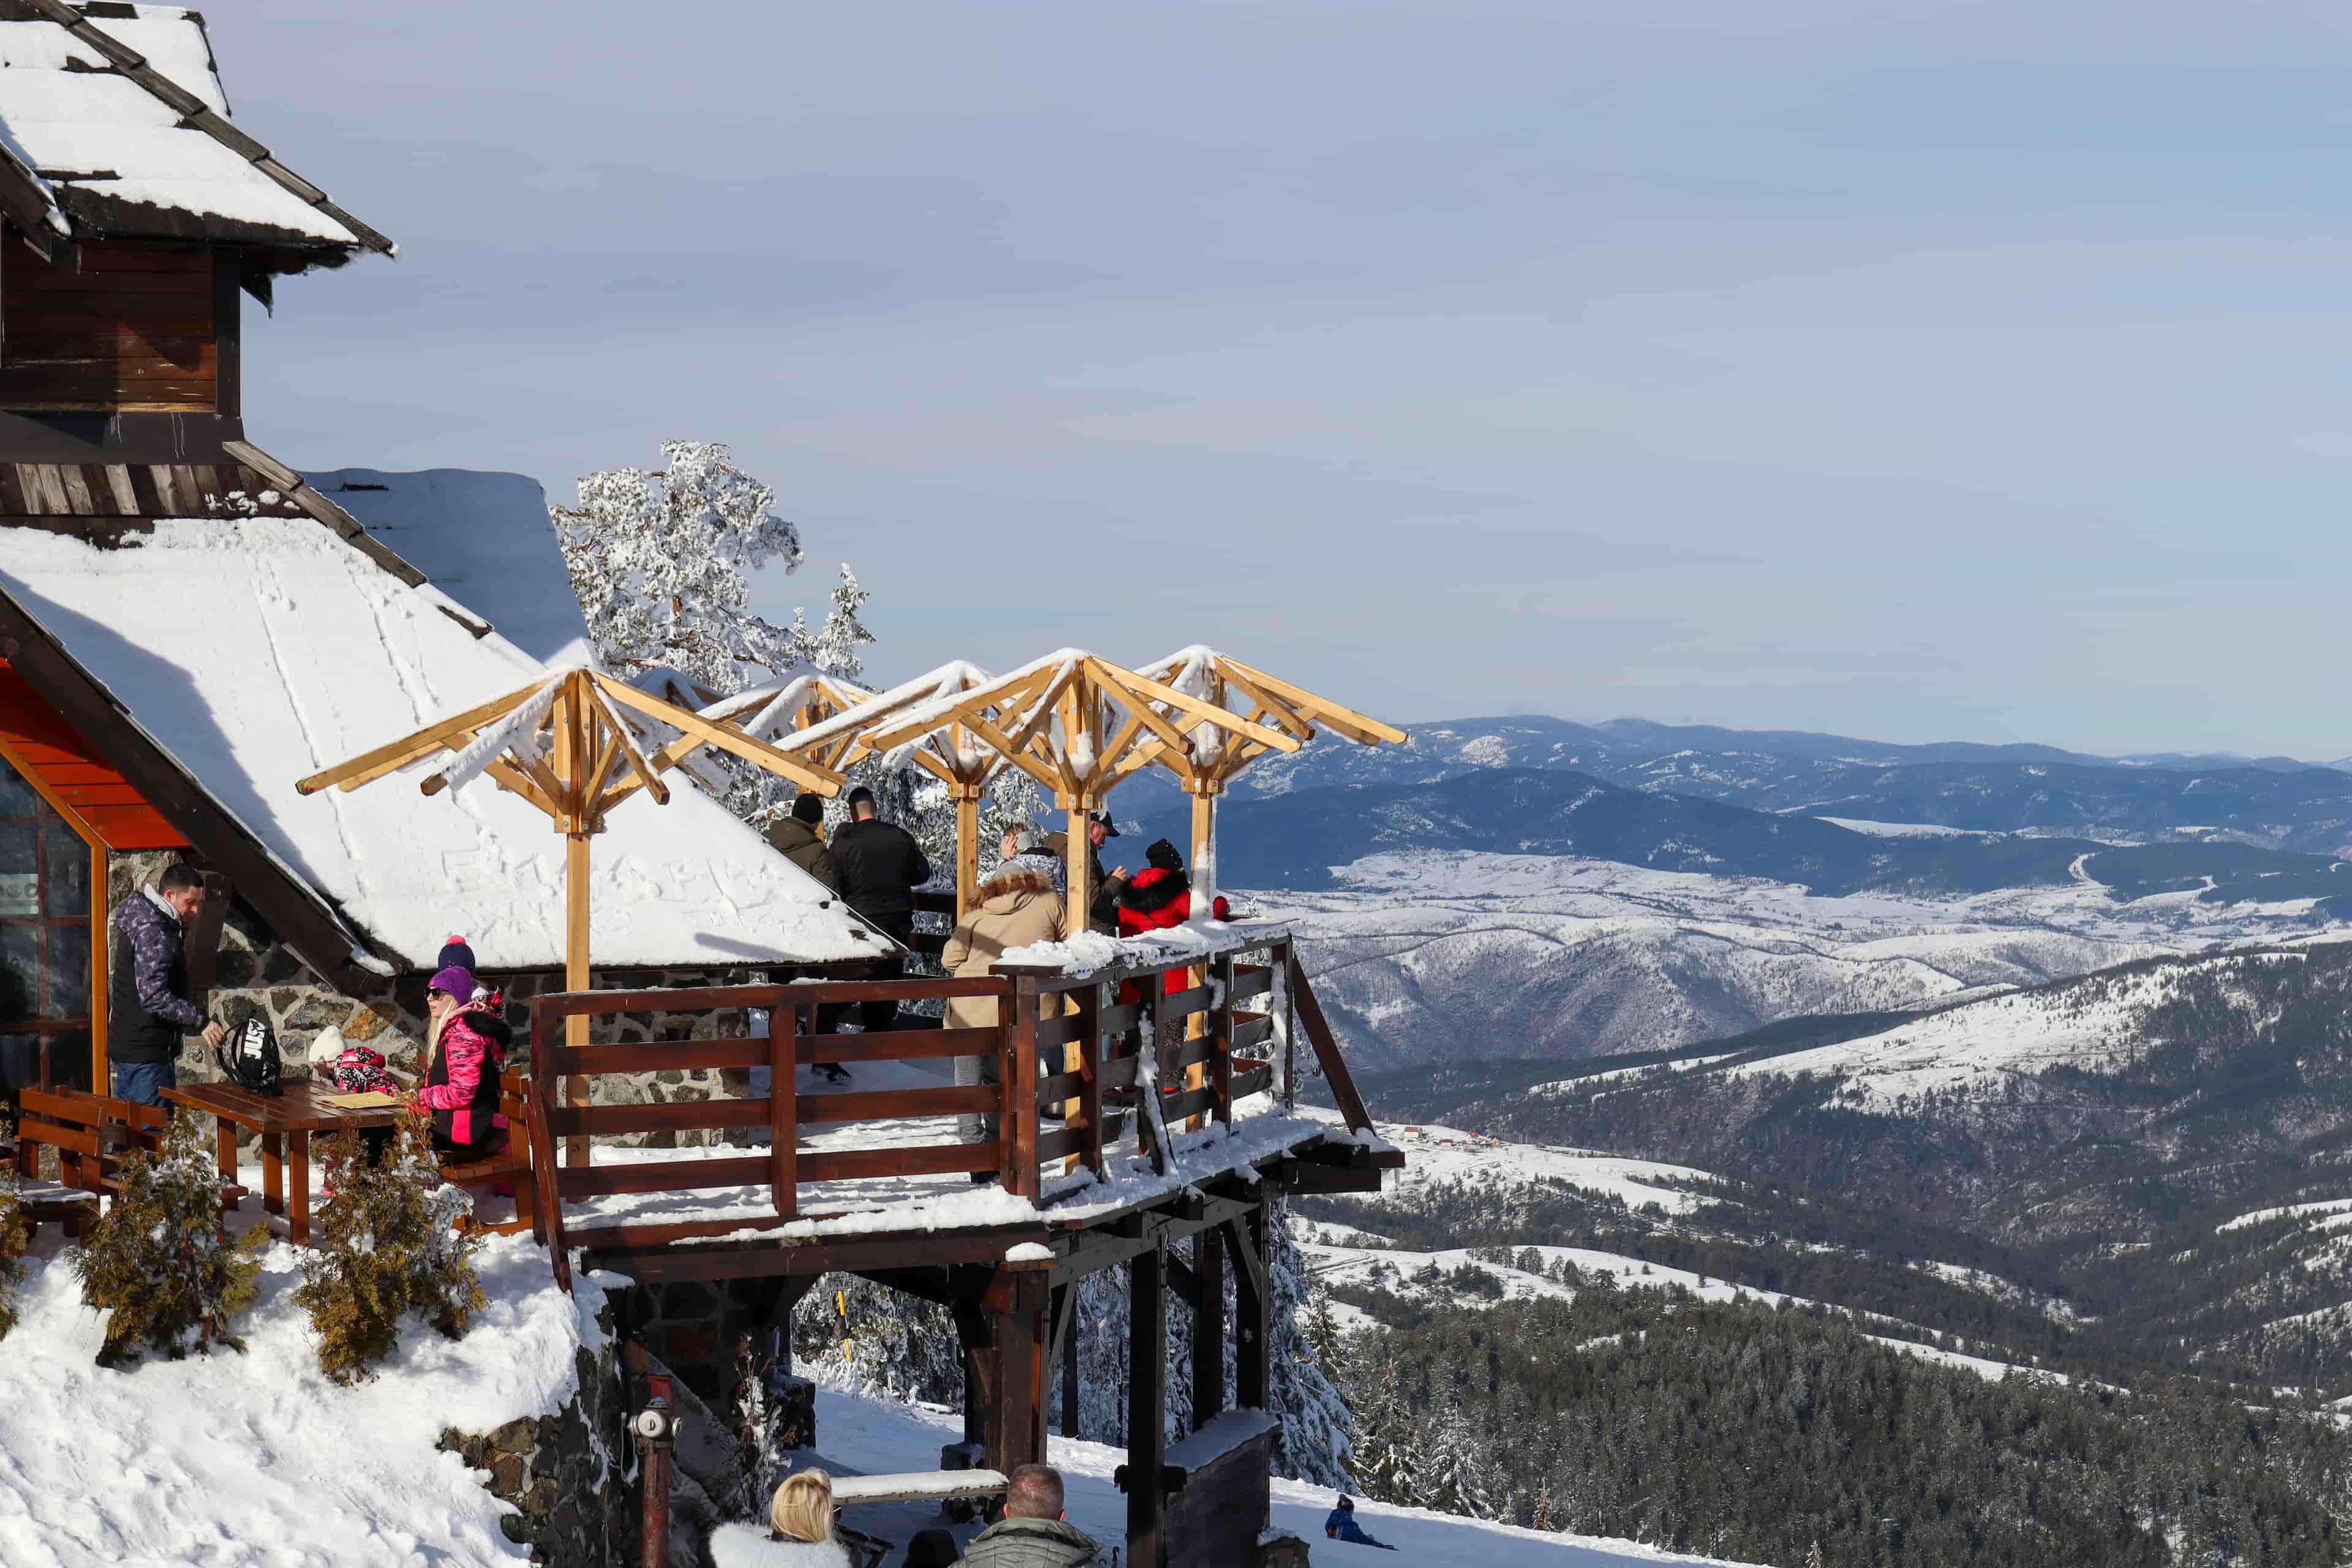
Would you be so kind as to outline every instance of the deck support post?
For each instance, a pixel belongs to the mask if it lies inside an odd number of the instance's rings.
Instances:
[[[1267,1210],[1262,1203],[1252,1207],[1247,1214],[1219,1227],[1233,1256],[1235,1288],[1235,1404],[1242,1408],[1265,1409],[1269,1394],[1270,1353],[1270,1305],[1265,1268]]]
[[[993,1367],[989,1354],[991,1335],[985,1311],[977,1302],[959,1299],[949,1306],[962,1354],[964,1394],[961,1407],[964,1443],[985,1445],[990,1400],[989,1378]]]
[[[1061,1430],[1066,1437],[1080,1436],[1082,1408],[1078,1300],[1079,1283],[1075,1280],[1061,1289],[1063,1302],[1056,1314],[1061,1384]]]
[[[987,1312],[986,1373],[983,1376],[987,1429],[982,1436],[987,1447],[989,1467],[1009,1475],[1021,1465],[1042,1462],[1045,1450],[1045,1373],[1049,1282],[1042,1272],[1024,1271],[1011,1276],[1011,1310]]]
[[[1202,1231],[1194,1240],[1194,1264],[1200,1289],[1194,1305],[1193,1371],[1191,1427],[1195,1430],[1224,1409],[1224,1350],[1226,1332],[1224,1310],[1225,1258],[1217,1228]]]
[[[1164,1463],[1165,1459],[1166,1306],[1165,1243],[1138,1255],[1130,1263],[1129,1418],[1125,1471],[1128,1505],[1128,1563],[1132,1568],[1166,1568]]]

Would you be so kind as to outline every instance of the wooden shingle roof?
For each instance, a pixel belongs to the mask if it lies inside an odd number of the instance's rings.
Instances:
[[[90,238],[186,239],[271,247],[299,265],[338,265],[363,249],[394,254],[394,242],[340,206],[232,123],[203,18],[194,10],[101,0],[0,0],[0,209],[41,253]]]

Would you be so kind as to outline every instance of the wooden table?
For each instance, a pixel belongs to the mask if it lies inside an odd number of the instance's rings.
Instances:
[[[347,1110],[320,1103],[320,1096],[340,1092],[311,1079],[285,1083],[278,1097],[265,1097],[228,1082],[209,1082],[163,1090],[165,1097],[175,1103],[212,1114],[215,1119],[218,1164],[226,1183],[237,1183],[236,1128],[243,1127],[259,1133],[262,1152],[264,1207],[268,1213],[285,1216],[290,1241],[306,1246],[310,1238],[310,1150],[312,1134],[394,1126],[400,1111],[395,1107]]]

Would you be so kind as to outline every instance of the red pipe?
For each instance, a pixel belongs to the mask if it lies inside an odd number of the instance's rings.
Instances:
[[[647,1404],[632,1423],[641,1458],[642,1504],[641,1562],[643,1568],[667,1568],[672,1471],[677,1422],[671,1408],[672,1379],[669,1375],[647,1374]]]

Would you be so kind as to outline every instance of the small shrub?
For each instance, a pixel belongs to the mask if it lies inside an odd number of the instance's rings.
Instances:
[[[257,1226],[232,1245],[222,1231],[219,1179],[212,1152],[197,1131],[194,1115],[175,1115],[159,1154],[133,1153],[123,1164],[121,1193],[72,1256],[85,1304],[111,1313],[99,1358],[101,1366],[125,1361],[143,1347],[174,1358],[219,1344],[244,1351],[229,1326],[257,1297],[260,1255],[270,1240],[266,1227]]]
[[[21,1257],[29,1241],[30,1230],[24,1215],[13,1168],[0,1165],[0,1339],[5,1339],[17,1321],[15,1290],[23,1274]]]
[[[369,1378],[371,1365],[396,1349],[402,1321],[411,1310],[448,1338],[458,1338],[487,1301],[471,1258],[481,1238],[458,1232],[456,1223],[471,1209],[467,1194],[441,1181],[425,1119],[412,1112],[402,1116],[393,1147],[380,1164],[367,1163],[357,1135],[346,1131],[329,1144],[328,1180],[336,1195],[323,1206],[294,1301],[305,1310],[320,1340],[320,1365],[331,1380],[347,1385]]]

